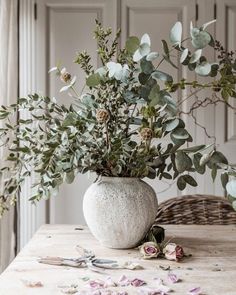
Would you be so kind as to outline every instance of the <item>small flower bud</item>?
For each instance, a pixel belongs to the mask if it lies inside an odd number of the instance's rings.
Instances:
[[[108,121],[109,117],[109,112],[105,109],[98,109],[96,113],[96,118],[99,123],[104,123]]]
[[[145,141],[151,140],[153,137],[153,133],[151,129],[149,128],[142,128],[140,132],[141,139]]]

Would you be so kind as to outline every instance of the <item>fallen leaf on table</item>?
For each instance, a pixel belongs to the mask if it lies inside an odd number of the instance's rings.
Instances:
[[[21,280],[26,287],[32,288],[43,287],[43,285],[41,281],[25,280],[23,279]]]

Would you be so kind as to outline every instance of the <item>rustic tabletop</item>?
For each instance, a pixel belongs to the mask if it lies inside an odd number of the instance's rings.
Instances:
[[[181,262],[174,262],[162,259],[146,260],[141,259],[137,249],[125,250],[108,249],[103,247],[95,240],[86,227],[67,225],[43,225],[27,245],[0,276],[0,295],[5,295],[64,294],[70,294],[77,291],[88,290],[88,281],[96,279],[105,280],[109,275],[115,283],[122,275],[126,275],[129,279],[140,278],[147,283],[145,288],[154,287],[156,283],[155,278],[160,278],[166,286],[169,286],[173,293],[181,295],[188,294],[189,290],[200,287],[202,295],[236,295],[236,226],[165,225],[166,233],[166,238],[173,238],[173,242],[179,243],[184,247],[186,254],[192,254],[191,258],[187,257]],[[58,256],[71,258],[78,257],[77,245],[91,250],[100,258],[110,258],[115,259],[122,263],[127,261],[137,262],[145,269],[133,270],[106,270],[106,273],[97,273],[85,268],[78,268],[41,264],[37,261],[40,257],[51,256]],[[129,287],[110,287],[109,290],[117,291],[119,290],[126,291],[130,294],[139,294],[144,287],[127,286]],[[180,281],[173,285],[168,279],[169,272],[177,275]]]

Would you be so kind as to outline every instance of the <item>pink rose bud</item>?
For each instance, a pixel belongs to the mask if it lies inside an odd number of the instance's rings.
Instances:
[[[165,258],[169,260],[173,260],[178,261],[182,259],[184,255],[184,252],[182,247],[181,246],[174,243],[168,243],[163,250],[164,255],[165,253]]]
[[[160,248],[157,243],[151,242],[147,242],[145,243],[139,247],[140,251],[140,252],[142,255],[144,259],[148,259],[156,257],[158,257],[158,255],[159,255],[161,251],[160,252]]]

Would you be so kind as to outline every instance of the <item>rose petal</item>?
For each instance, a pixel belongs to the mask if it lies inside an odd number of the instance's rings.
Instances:
[[[177,277],[178,276],[173,273],[170,273],[169,271],[168,276],[168,280],[172,283],[177,283],[179,280],[179,278]]]
[[[129,286],[131,282],[130,281],[125,275],[122,275],[119,280],[118,283],[120,286]]]
[[[201,288],[200,287],[196,287],[194,288],[190,290],[189,289],[188,295],[200,295],[201,293]]]
[[[23,279],[22,281],[25,286],[28,287],[33,288],[37,287],[35,288],[39,287],[43,287],[43,285],[41,281],[35,281],[25,280]]]
[[[112,279],[111,277],[107,277],[105,281],[104,287],[106,288],[109,287],[116,287],[117,285]]]
[[[97,279],[98,280],[91,280],[88,282],[88,286],[93,289],[95,289],[104,288],[105,284],[105,282],[101,280]]]
[[[138,292],[141,295],[168,295],[168,293],[166,293],[157,288],[143,287],[139,289]]]
[[[146,282],[140,279],[136,278],[132,280],[131,283],[132,286],[137,287],[144,286],[142,285],[146,284]]]
[[[143,269],[143,268],[140,264],[132,262],[125,262],[123,266],[122,267],[126,269],[134,270]]]

